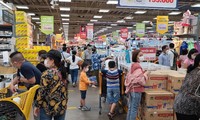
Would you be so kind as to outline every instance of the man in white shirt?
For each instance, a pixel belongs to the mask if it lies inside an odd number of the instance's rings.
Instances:
[[[177,70],[177,66],[176,62],[177,62],[178,55],[174,48],[175,44],[174,46],[174,43],[170,43],[169,46],[170,49],[169,49],[168,53],[170,61],[170,66],[172,70]]]
[[[63,47],[62,50],[61,54],[62,56],[62,60],[64,60],[70,57],[71,55],[70,54],[66,52],[67,48],[68,47]]]

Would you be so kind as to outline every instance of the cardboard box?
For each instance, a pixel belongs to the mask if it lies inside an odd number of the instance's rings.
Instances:
[[[155,72],[151,72],[148,77],[150,78],[146,81],[145,90],[145,91],[154,90],[166,90],[166,84],[168,77],[169,76],[165,73],[161,73],[156,71]]]
[[[140,120],[173,120],[174,116],[173,111],[171,110],[165,110],[161,111],[155,110],[144,110],[143,112],[142,119]]]
[[[167,86],[167,90],[173,93],[178,94],[179,91],[182,85],[183,79],[184,81],[185,75],[183,74],[169,74],[168,79]]]
[[[174,120],[177,120],[176,113],[174,111]]]
[[[150,110],[173,110],[174,96],[174,94],[170,92],[162,90],[163,91],[146,91],[143,96],[142,104],[143,108]]]

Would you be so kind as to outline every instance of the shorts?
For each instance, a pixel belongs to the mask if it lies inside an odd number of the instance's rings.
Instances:
[[[116,103],[119,101],[120,97],[120,89],[116,88],[118,89],[107,89],[107,101],[109,104]]]
[[[81,95],[81,99],[85,100],[86,98],[86,92],[88,91],[80,91]]]

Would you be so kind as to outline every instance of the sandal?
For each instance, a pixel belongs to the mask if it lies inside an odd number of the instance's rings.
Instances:
[[[109,118],[109,120],[113,120],[114,114],[110,112],[107,114]]]

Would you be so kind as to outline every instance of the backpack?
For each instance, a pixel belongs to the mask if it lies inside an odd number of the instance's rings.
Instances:
[[[172,50],[170,51],[174,54],[173,63],[173,67],[172,65],[171,70],[177,70],[177,66],[178,54],[176,51],[172,51]]]

